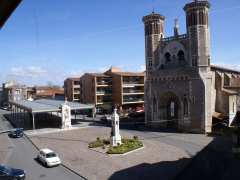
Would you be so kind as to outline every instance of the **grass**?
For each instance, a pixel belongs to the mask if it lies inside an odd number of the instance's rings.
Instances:
[[[137,139],[123,139],[122,142],[122,144],[118,146],[114,147],[111,146],[108,150],[107,153],[110,154],[123,154],[134,150],[139,148],[143,147],[143,143]]]
[[[99,137],[95,139],[97,140],[96,141],[89,143],[88,147],[91,148],[105,147],[105,145],[109,145],[110,143],[110,141],[109,140],[101,139]]]
[[[108,140],[97,138],[96,141],[89,143],[88,147],[91,148],[97,148],[102,147],[102,149],[104,149],[108,148],[107,151],[108,154],[123,154],[134,150],[139,148],[143,147],[143,143],[140,141],[139,140],[137,136],[134,136],[133,139],[122,139],[122,144],[115,147],[111,146],[110,145],[110,141]]]

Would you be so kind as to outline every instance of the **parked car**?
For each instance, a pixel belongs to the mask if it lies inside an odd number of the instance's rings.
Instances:
[[[39,161],[43,163],[46,167],[50,167],[57,166],[61,164],[61,161],[57,154],[53,151],[49,149],[41,149],[39,152],[38,156],[37,157]]]
[[[145,112],[144,111],[140,111],[138,112],[132,112],[128,114],[128,117],[133,118],[144,118],[145,116]]]
[[[0,179],[3,180],[24,180],[26,175],[25,176],[25,172],[24,170],[11,168],[3,165],[0,165]]]
[[[106,123],[111,121],[112,120],[111,115],[105,115],[101,117],[100,120]]]
[[[17,129],[10,131],[9,136],[9,137],[14,138],[19,138],[23,137],[24,132],[23,134],[23,128],[17,128]]]

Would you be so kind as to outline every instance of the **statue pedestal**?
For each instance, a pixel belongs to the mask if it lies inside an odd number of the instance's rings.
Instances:
[[[114,109],[114,112],[112,118],[112,127],[110,141],[111,146],[115,146],[114,147],[119,145],[122,144],[121,139],[119,128],[119,115],[117,113],[117,109]]]
[[[122,144],[121,140],[121,136],[119,135],[117,136],[112,136],[110,140],[111,146],[115,146],[114,147]]]

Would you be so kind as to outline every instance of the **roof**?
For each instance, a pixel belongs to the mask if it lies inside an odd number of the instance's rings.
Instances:
[[[52,149],[45,148],[44,149],[40,149],[40,151],[44,152],[46,154],[54,152],[55,151],[50,150]]]
[[[1,29],[7,20],[19,4],[22,1],[20,0],[0,0],[0,29]]]
[[[229,95],[237,95],[239,93],[237,91],[231,90],[224,88],[223,87],[222,91]]]
[[[68,105],[71,107],[71,110],[80,110],[89,109],[93,109],[95,106],[91,104],[83,104],[75,102],[67,102],[60,100],[54,100],[42,99],[38,99],[40,100],[30,101],[25,100],[17,101],[10,101],[10,104],[12,104],[17,106],[27,111],[34,113],[54,112],[58,112],[61,111],[61,106],[66,103]]]
[[[145,73],[143,72],[113,72],[113,74],[115,74],[123,76],[145,76]]]
[[[185,5],[184,9],[185,11],[192,8],[199,7],[206,7],[210,8],[211,5],[210,4],[208,1],[209,0],[194,0],[194,2],[191,2]]]
[[[103,73],[85,73],[88,75],[98,77],[111,77]]]
[[[78,77],[70,77],[65,80],[66,82],[67,80],[74,81],[80,81],[80,76]]]
[[[240,71],[228,68],[222,67],[221,66],[211,65],[211,70],[214,71],[220,71],[224,72],[233,73],[240,74]]]

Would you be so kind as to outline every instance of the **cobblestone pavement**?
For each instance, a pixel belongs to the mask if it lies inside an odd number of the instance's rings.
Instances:
[[[67,165],[84,176],[91,180],[120,179],[159,179],[160,175],[164,180],[173,178],[176,174],[180,172],[190,160],[190,157],[194,156],[197,152],[201,151],[205,146],[211,142],[212,138],[197,134],[180,134],[174,133],[146,132],[127,130],[121,130],[122,137],[130,137],[137,135],[143,141],[145,148],[130,154],[123,156],[111,156],[88,149],[88,143],[96,139],[96,137],[104,138],[108,138],[110,134],[110,128],[104,127],[92,127],[83,129],[59,132],[57,133],[45,134],[31,137],[32,140],[38,147],[43,148],[47,147],[56,151],[60,156],[66,165]],[[155,165],[162,162],[175,162],[179,161],[171,166],[159,168],[151,168],[151,171],[146,167]],[[127,169],[129,169],[131,173],[127,173]],[[150,173],[155,175],[150,177]]]

